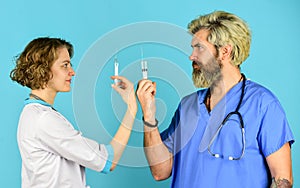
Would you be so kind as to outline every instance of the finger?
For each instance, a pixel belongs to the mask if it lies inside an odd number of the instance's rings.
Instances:
[[[142,81],[141,79],[138,83],[137,87],[137,91],[135,92],[139,93],[145,91],[145,87],[148,87],[146,86],[148,82],[148,84],[151,83],[152,83],[152,81],[144,79]]]
[[[149,82],[146,82],[141,88],[140,90],[142,90],[140,91],[144,93],[149,92],[149,89],[154,90],[150,88],[153,87],[153,84]]]
[[[126,90],[128,88],[126,83],[122,81],[121,80],[118,84],[119,88],[124,89],[122,90]]]
[[[156,93],[156,82],[153,82],[153,85],[154,89],[152,93],[155,97]]]
[[[151,80],[145,80],[143,83],[143,85],[141,85],[141,87],[144,91],[145,90],[154,84],[153,83]]]
[[[155,92],[155,87],[151,86],[144,91],[147,93],[151,93],[153,95]]]
[[[151,80],[143,79],[139,81],[138,84],[138,85],[142,86],[147,83],[152,83],[152,81]]]
[[[136,93],[138,98],[140,102],[146,98],[148,98],[152,96],[152,93],[151,93],[154,89],[153,85],[151,84],[153,83],[145,82],[145,83],[141,83],[145,85],[142,85],[140,86]]]
[[[115,75],[110,77],[112,78],[110,79],[114,79],[112,80],[116,79],[120,80],[124,82],[128,82],[130,81],[125,78],[126,77]]]
[[[131,84],[133,87],[133,83],[126,78],[122,76],[111,76],[111,79],[115,80],[114,79],[120,80],[119,81],[117,84],[118,86],[124,89],[128,88]]]
[[[118,79],[122,80],[122,81],[127,83],[131,83],[126,77],[122,76],[118,76],[117,75]]]
[[[115,84],[111,84],[111,86],[117,93],[121,94],[123,90],[123,89],[119,87],[119,86]]]
[[[121,77],[122,76],[114,75],[110,77],[112,78],[110,79],[120,79]]]

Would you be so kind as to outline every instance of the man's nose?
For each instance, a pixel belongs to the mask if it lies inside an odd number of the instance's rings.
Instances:
[[[193,50],[190,56],[189,55],[189,59],[192,61],[195,61],[196,59],[196,55],[194,51],[195,50]]]

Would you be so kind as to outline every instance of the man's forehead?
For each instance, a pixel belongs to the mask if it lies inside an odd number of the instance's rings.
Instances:
[[[207,43],[208,41],[207,42],[208,31],[206,30],[199,30],[198,32],[194,34],[191,42],[193,43],[191,44],[203,43]]]
[[[202,41],[197,37],[193,36],[191,43],[194,44],[201,43]]]
[[[194,46],[198,44],[205,45],[207,45],[207,41],[199,38],[197,37],[193,37],[191,43],[192,46]]]

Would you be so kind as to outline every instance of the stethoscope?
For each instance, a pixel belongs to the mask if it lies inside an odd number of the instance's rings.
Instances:
[[[244,93],[246,82],[246,78],[244,74],[241,74],[243,79],[242,88],[240,99],[238,104],[235,110],[227,114],[227,116],[225,117],[210,141],[208,147],[208,152],[213,156],[217,158],[220,158],[220,154],[216,153],[213,153],[210,148],[219,133],[225,124],[232,115],[237,115],[239,119],[241,132],[242,134],[242,145],[243,143],[241,155],[238,157],[229,156],[228,159],[231,160],[239,160],[244,156],[245,150],[245,135],[244,124],[242,116],[239,111],[244,95]]]

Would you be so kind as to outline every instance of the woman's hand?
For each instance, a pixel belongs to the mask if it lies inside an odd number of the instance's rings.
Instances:
[[[112,84],[112,88],[118,92],[121,96],[123,100],[128,106],[131,110],[137,111],[137,104],[135,94],[134,87],[133,83],[128,80],[124,77],[120,76],[111,76],[111,79],[117,79],[118,81],[118,83]]]

